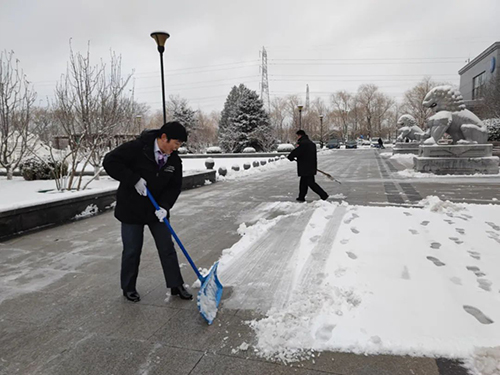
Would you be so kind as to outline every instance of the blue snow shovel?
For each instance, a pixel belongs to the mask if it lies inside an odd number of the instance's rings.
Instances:
[[[201,274],[176,234],[166,218],[163,221],[178,244],[197,276],[201,283],[201,286],[197,298],[197,302],[198,308],[202,316],[208,323],[210,325],[216,317],[218,306],[219,306],[223,291],[223,287],[217,276],[218,261],[213,265],[208,274],[204,278]],[[148,188],[146,193],[157,211],[160,208]]]

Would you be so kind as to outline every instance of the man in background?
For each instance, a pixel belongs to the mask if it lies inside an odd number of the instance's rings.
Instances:
[[[299,190],[299,196],[295,199],[300,202],[304,202],[309,188],[310,188],[324,200],[328,199],[328,195],[315,181],[315,176],[317,172],[317,151],[316,146],[309,138],[303,130],[299,130],[296,132],[297,138],[297,148],[288,155],[288,159],[291,161],[297,160],[297,166],[298,176],[300,177]]]

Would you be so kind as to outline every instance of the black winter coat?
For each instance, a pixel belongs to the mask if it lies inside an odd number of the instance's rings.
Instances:
[[[316,175],[317,171],[317,152],[316,145],[306,136],[301,137],[298,141],[298,146],[288,155],[288,159],[292,161],[296,159],[297,161],[297,166],[298,176],[311,176]]]
[[[154,143],[158,133],[157,129],[143,132],[137,139],[121,145],[107,154],[104,159],[103,165],[108,175],[120,182],[117,192],[117,198],[115,210],[115,216],[119,221],[130,224],[150,224],[158,221],[154,207],[147,196],[142,196],[137,193],[135,185],[141,177],[147,181],[147,187],[159,205],[169,211],[174,205],[181,191],[182,181],[182,162],[177,152],[170,154],[165,165],[160,170],[154,155]]]

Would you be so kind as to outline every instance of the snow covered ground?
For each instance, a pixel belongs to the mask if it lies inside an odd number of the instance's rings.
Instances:
[[[327,350],[374,354],[389,354],[457,358],[467,360],[473,374],[498,374],[500,370],[500,274],[497,267],[500,262],[500,207],[496,205],[455,204],[441,201],[436,197],[428,197],[421,202],[421,208],[378,207],[351,206],[346,203],[317,202],[306,204],[284,202],[266,203],[257,207],[255,221],[240,226],[241,240],[223,252],[219,267],[219,276],[224,286],[234,288],[231,297],[223,302],[226,308],[253,309],[265,314],[266,318],[249,322],[256,334],[255,350],[264,357],[290,362],[310,357],[313,352]]]

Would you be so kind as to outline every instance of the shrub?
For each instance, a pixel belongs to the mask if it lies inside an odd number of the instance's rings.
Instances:
[[[487,119],[483,120],[484,124],[487,125],[488,133],[488,141],[500,141],[500,119],[496,118],[492,118],[494,119]]]
[[[220,147],[216,146],[211,146],[213,147],[208,147],[206,151],[207,154],[209,154],[222,153],[222,149]]]
[[[242,153],[255,153],[256,151],[256,149],[252,147],[245,147],[242,151]]]
[[[25,180],[45,180],[54,179],[62,175],[66,175],[68,170],[68,164],[57,161],[49,161],[41,160],[38,158],[31,158],[24,161],[19,167],[22,175]]]
[[[296,148],[291,144],[279,144],[277,148],[277,151],[280,152],[290,152],[294,150]]]
[[[188,153],[188,149],[185,147],[181,147],[178,149],[178,153],[181,154],[186,154]]]

